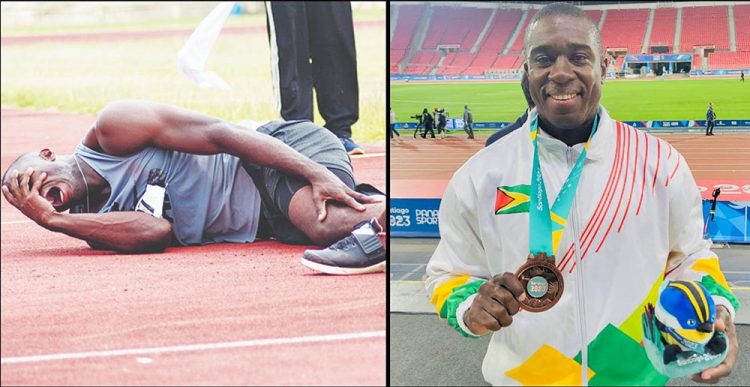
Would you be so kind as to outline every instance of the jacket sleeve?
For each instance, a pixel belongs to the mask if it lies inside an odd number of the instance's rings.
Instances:
[[[431,297],[431,303],[436,306],[436,311],[440,318],[447,319],[449,324],[465,336],[475,337],[463,323],[463,314],[470,306],[478,289],[490,276],[480,235],[476,212],[477,196],[473,190],[473,186],[468,179],[454,176],[446,189],[440,205],[439,214],[440,241],[427,266],[427,275],[426,288]]]
[[[710,243],[703,239],[703,221],[701,197],[689,168],[682,156],[677,153],[679,163],[673,178],[669,183],[669,241],[670,251],[667,264],[666,275],[666,280],[691,280],[698,281],[708,289],[716,305],[723,305],[728,309],[733,319],[740,305],[722,273],[717,255],[710,250]]]

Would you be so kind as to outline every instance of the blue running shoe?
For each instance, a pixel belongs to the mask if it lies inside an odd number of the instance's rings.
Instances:
[[[352,138],[346,137],[341,137],[340,139],[345,148],[346,152],[350,155],[356,155],[363,154],[365,153],[364,149],[351,139]]]

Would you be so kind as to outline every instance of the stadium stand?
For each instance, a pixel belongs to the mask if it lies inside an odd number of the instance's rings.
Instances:
[[[426,5],[422,4],[410,5],[401,5],[399,11],[399,16],[390,47],[390,72],[399,72],[398,64],[403,60],[409,48],[417,26],[418,22]]]
[[[750,63],[750,51],[741,51],[743,52],[714,53],[709,56],[709,69],[743,69],[748,67],[748,63]]]
[[[528,25],[531,20],[536,13],[536,10],[532,9],[527,12],[527,16],[522,27],[521,28],[519,33],[509,51],[509,53],[515,53],[520,54],[523,49],[524,41],[524,36]]]
[[[452,3],[392,3],[391,7],[400,7],[390,47],[390,73],[414,74],[473,75],[520,71],[523,63],[524,36],[529,23],[537,11],[525,5],[514,8],[514,3],[505,3],[495,10],[486,6]],[[650,54],[653,47],[662,46],[660,54],[687,54],[692,56],[692,69],[710,70],[715,69],[729,70],[749,67],[750,61],[750,4],[736,4],[732,2],[711,5],[704,3],[676,8],[670,3],[645,3],[640,7],[623,7],[605,5],[584,11],[597,23],[601,22],[602,40],[605,48],[625,48],[628,54]],[[708,51],[708,59],[702,58],[694,46],[713,46],[715,51]],[[620,56],[615,59],[614,69],[618,72],[628,65],[626,58]],[[421,44],[415,40],[422,39]]]
[[[733,10],[735,25],[736,47],[738,51],[750,51],[750,26],[750,3],[745,5],[735,5]]]
[[[605,48],[626,48],[629,53],[640,53],[646,28],[648,21],[650,11],[647,9],[625,9],[623,10],[609,10],[601,30],[602,41]]]
[[[676,8],[658,8],[655,10],[652,30],[650,38],[650,42],[649,46],[664,46],[668,47],[668,51],[665,53],[672,53],[674,46],[675,29],[677,10]]]
[[[682,33],[680,41],[680,50],[684,52],[688,52],[696,45],[715,45],[717,50],[729,50],[729,44],[728,19],[726,6],[717,6],[713,7],[687,7],[683,8],[682,17]]]

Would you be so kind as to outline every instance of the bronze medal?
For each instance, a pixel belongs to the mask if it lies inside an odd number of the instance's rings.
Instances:
[[[535,256],[530,254],[526,263],[519,268],[515,274],[524,288],[524,292],[519,298],[523,308],[530,312],[540,312],[548,310],[552,307],[560,300],[564,287],[563,278],[561,272],[556,268],[554,256],[549,257],[544,253],[540,253]]]

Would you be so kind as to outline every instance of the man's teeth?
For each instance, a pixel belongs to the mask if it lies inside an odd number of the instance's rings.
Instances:
[[[549,96],[556,100],[567,100],[575,97],[578,94],[566,94],[562,95],[551,95]]]

